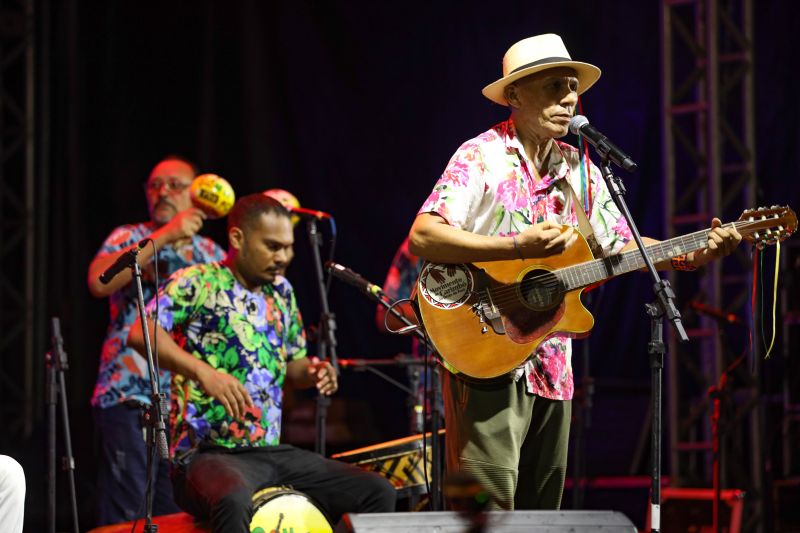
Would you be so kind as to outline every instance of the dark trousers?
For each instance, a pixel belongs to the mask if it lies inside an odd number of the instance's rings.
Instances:
[[[259,489],[271,486],[289,486],[310,496],[318,504],[335,525],[344,513],[391,512],[395,509],[396,490],[384,477],[344,463],[324,458],[318,454],[286,445],[279,445],[274,447],[229,449],[214,447],[203,447],[185,460],[176,460],[172,475],[176,502],[187,512],[198,518],[210,521],[213,533],[249,533],[250,521],[253,513],[252,496]]]
[[[146,483],[146,445],[140,421],[140,408],[136,405],[121,404],[110,408],[94,408],[95,429],[99,440],[99,453],[96,507],[98,525],[112,524],[144,517],[144,503]],[[168,514],[181,511],[173,500],[172,488],[169,478],[169,463],[163,459],[157,462],[153,509],[155,515]]]

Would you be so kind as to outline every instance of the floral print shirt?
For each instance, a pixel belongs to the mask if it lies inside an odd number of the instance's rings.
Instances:
[[[424,261],[410,253],[408,238],[406,238],[397,250],[387,274],[383,287],[383,291],[393,300],[409,298],[422,268]]]
[[[245,385],[255,405],[247,410],[243,421],[229,416],[221,403],[206,393],[197,383],[178,374],[173,375],[170,419],[172,431],[171,445],[173,453],[189,449],[201,442],[230,448],[271,446],[279,443],[281,429],[282,389],[288,362],[306,357],[306,338],[292,287],[286,278],[278,277],[275,282],[252,292],[240,285],[229,268],[220,263],[191,266],[174,274],[147,308],[154,312],[157,303],[159,325],[169,332],[181,348],[218,370],[233,376]]]
[[[107,408],[132,400],[150,404],[151,386],[145,357],[126,345],[129,329],[138,317],[135,283],[131,282],[109,297],[110,322],[101,353],[97,381],[91,402],[94,407]],[[190,244],[177,250],[170,246],[166,246],[158,251],[159,279],[162,283],[175,271],[193,264],[221,260],[226,254],[213,240],[195,234]],[[112,231],[99,250],[96,256],[115,253],[130,247],[152,234],[157,227],[151,222],[120,226]],[[156,293],[153,262],[142,266],[142,282],[145,301],[149,301]],[[170,377],[168,372],[162,371],[159,378],[161,390],[166,393],[169,389]]]
[[[545,170],[538,184],[534,178],[534,168],[516,133],[513,122],[510,118],[460,146],[418,213],[437,213],[451,225],[467,231],[489,236],[513,236],[535,224],[547,220],[560,224],[578,225],[567,183],[579,194],[581,190],[580,155],[576,148],[556,140],[544,166]],[[572,399],[574,388],[571,361],[571,342],[567,336],[555,335],[542,342],[524,365],[514,372],[515,380],[525,376],[528,392],[550,399],[563,400]],[[629,228],[610,195],[598,168],[590,163],[588,167],[592,202],[587,215],[598,242],[606,254],[617,253],[631,238]]]

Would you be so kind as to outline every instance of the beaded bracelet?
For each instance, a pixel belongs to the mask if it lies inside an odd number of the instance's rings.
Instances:
[[[682,254],[672,258],[671,263],[673,270],[678,271],[694,271],[698,268],[689,262],[687,254]]]
[[[515,236],[512,236],[512,239],[514,247],[518,254],[520,259],[523,260],[524,260],[521,249],[518,246],[518,244]]]

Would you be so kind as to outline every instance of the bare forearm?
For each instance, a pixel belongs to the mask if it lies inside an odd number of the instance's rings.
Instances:
[[[337,390],[338,386],[336,373],[331,365],[328,361],[320,361],[315,358],[311,360],[304,358],[292,361],[287,366],[287,378],[291,380],[293,384],[301,388],[308,388],[315,385],[320,394],[327,395],[331,395]]]
[[[409,238],[409,250],[413,254],[433,262],[444,263],[456,263],[510,259],[519,258],[512,239],[508,237],[486,236],[473,233],[451,226],[439,216],[425,213],[417,217],[411,230]]]
[[[118,252],[99,256],[93,260],[89,267],[87,280],[90,292],[94,296],[99,298],[107,297],[121,289],[131,282],[133,276],[130,269],[123,270],[111,280],[108,284],[104,284],[99,280],[99,276],[117,260],[120,256],[129,251],[132,247]],[[163,228],[159,228],[148,237],[154,241],[158,249],[171,242],[171,237]],[[153,256],[153,246],[149,244],[138,252],[137,261],[140,265],[146,264]]]
[[[294,360],[288,363],[287,368],[287,379],[295,386],[299,388],[309,388],[314,385],[314,381],[308,372],[308,368],[310,365],[310,360],[306,357],[300,359]]]

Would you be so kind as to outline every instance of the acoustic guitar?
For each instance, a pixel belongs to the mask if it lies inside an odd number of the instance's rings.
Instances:
[[[507,374],[526,360],[543,340],[556,334],[577,337],[586,336],[594,324],[594,319],[579,298],[586,287],[616,276],[643,268],[645,264],[638,249],[595,260],[586,241],[580,234],[578,240],[561,254],[542,258],[455,264],[425,263],[417,283],[417,301],[420,317],[436,350],[451,367],[467,376],[479,379],[487,379]],[[745,240],[761,247],[784,240],[797,229],[797,217],[789,207],[772,206],[743,212],[738,221],[726,225],[736,227]],[[679,255],[707,248],[707,229],[647,246],[646,250],[654,264]]]

